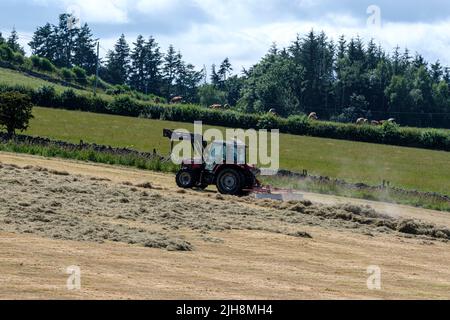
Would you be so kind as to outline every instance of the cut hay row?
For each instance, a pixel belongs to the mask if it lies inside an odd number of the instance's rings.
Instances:
[[[151,181],[145,184],[117,183],[43,168],[30,166],[22,167],[0,163],[0,231],[23,234],[33,234],[54,239],[103,243],[112,241],[139,246],[169,250],[184,251],[197,250],[183,235],[183,230],[187,230],[205,241],[212,241],[211,232],[218,233],[230,230],[256,230],[299,238],[310,239],[315,237],[314,233],[306,233],[303,228],[317,226],[342,231],[346,230],[375,237],[384,234],[390,234],[427,241],[450,241],[450,229],[417,220],[394,218],[377,212],[369,207],[345,204],[331,206],[315,204],[308,201],[282,203],[264,200],[256,200],[249,197],[241,199],[227,196],[215,197],[208,193],[204,201],[198,201],[182,194],[172,194],[161,188],[153,188]]]

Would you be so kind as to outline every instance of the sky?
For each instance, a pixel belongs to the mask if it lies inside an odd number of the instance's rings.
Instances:
[[[5,37],[14,26],[20,34],[22,44],[29,50],[26,46],[37,26],[43,26],[46,22],[57,23],[59,13],[69,12],[77,15],[82,23],[88,23],[101,44],[101,56],[105,56],[107,51],[112,48],[119,35],[124,33],[130,45],[139,34],[155,37],[164,51],[171,44],[181,51],[186,61],[195,64],[199,70],[205,65],[218,64],[226,57],[230,58],[236,73],[253,65],[265,54],[274,42],[280,47],[286,47],[296,38],[297,34],[304,35],[312,29],[318,32],[325,31],[330,38],[337,40],[340,35],[351,37],[359,36],[367,42],[372,38],[390,52],[397,44],[402,48],[406,47],[412,52],[419,52],[432,62],[440,60],[442,64],[450,66],[450,0],[378,0],[194,0],[1,0],[0,5],[0,29]]]

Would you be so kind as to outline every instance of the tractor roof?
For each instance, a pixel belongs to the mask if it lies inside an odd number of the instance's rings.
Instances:
[[[236,144],[238,146],[246,146],[246,144],[241,141],[237,139],[233,141],[214,140],[212,143],[213,144],[217,144],[224,145],[222,144],[230,145],[234,145]]]

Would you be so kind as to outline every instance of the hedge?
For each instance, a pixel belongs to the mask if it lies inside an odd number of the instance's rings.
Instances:
[[[89,94],[77,94],[74,90],[69,89],[59,94],[51,87],[45,86],[35,90],[29,87],[0,85],[0,91],[17,91],[28,94],[32,99],[33,103],[42,107],[57,108],[136,117],[142,117],[153,119],[192,123],[201,120],[204,124],[246,129],[252,128],[257,129],[279,129],[281,133],[345,140],[430,149],[450,151],[450,130],[410,128],[388,123],[382,126],[359,125],[319,121],[309,121],[306,116],[292,116],[288,118],[280,118],[269,114],[263,115],[242,113],[234,111],[213,110],[195,105],[171,105],[139,102],[127,95],[116,96],[112,102]]]

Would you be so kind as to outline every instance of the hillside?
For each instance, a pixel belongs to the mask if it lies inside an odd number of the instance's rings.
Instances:
[[[100,113],[149,118],[158,120],[162,119],[180,122],[193,122],[200,119],[206,124],[248,129],[269,129],[278,128],[280,132],[296,135],[383,144],[426,149],[450,151],[450,131],[445,129],[403,127],[394,123],[387,122],[382,125],[357,125],[353,123],[347,123],[323,121],[315,121],[303,114],[283,118],[272,113],[248,113],[236,108],[225,110],[210,109],[200,105],[183,103],[175,104],[167,104],[165,99],[154,95],[146,95],[122,86],[112,86],[103,93],[100,89],[97,97],[92,94],[90,85],[81,90],[70,89],[60,85],[56,86],[37,77],[8,70],[3,70],[3,79],[0,73],[0,91],[19,91],[30,96],[34,105],[51,108],[84,111]],[[77,85],[76,88],[84,88]]]
[[[70,88],[64,85],[52,82],[36,77],[31,76],[19,71],[14,70],[0,67],[0,85],[16,86],[22,86],[30,88],[37,89],[43,86],[50,86],[55,88],[56,92],[62,92]],[[92,88],[87,88],[84,90],[76,88],[72,88],[76,93],[81,94],[92,94]],[[110,95],[105,94],[103,90],[99,90],[98,95],[105,99],[112,99]]]
[[[68,83],[61,79],[54,76],[56,75],[49,75],[33,71],[34,76],[20,71],[7,68],[0,67],[0,86],[5,86],[9,87],[16,86],[23,87],[36,90],[45,86],[54,88],[57,94],[60,94],[69,89],[73,90],[77,94],[83,96],[93,96],[93,87],[87,84],[81,85],[78,83]],[[98,87],[97,92],[98,97],[109,102],[114,100],[114,95],[108,94],[107,90]],[[131,95],[135,100],[139,101],[143,98],[142,102],[147,102],[156,96],[143,95],[145,94],[132,93]],[[102,81],[101,81],[105,86],[109,87],[114,91],[113,86]],[[49,81],[45,79],[53,79],[53,81]],[[64,85],[64,83],[71,84],[69,85]]]

